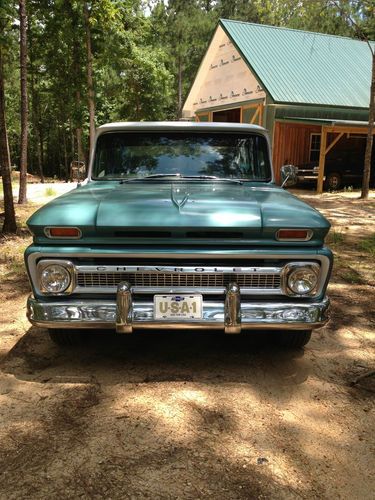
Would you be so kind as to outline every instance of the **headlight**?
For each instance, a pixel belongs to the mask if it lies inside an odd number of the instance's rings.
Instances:
[[[287,290],[288,295],[313,295],[315,292],[318,284],[319,274],[319,268],[318,264],[313,263],[308,265],[300,264],[288,264],[286,272],[286,284],[289,291]]]
[[[61,293],[67,290],[71,283],[71,275],[68,269],[62,265],[56,264],[50,264],[43,268],[40,275],[40,288],[42,292],[47,293]]]

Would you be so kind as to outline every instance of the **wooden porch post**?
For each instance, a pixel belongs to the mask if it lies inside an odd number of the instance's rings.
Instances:
[[[324,172],[325,164],[327,137],[327,128],[323,126],[322,125],[321,140],[320,150],[319,163],[319,170],[318,175],[317,190],[317,194],[321,194],[323,192]]]
[[[258,124],[261,126],[263,126],[263,113],[264,107],[263,103],[260,103],[259,106],[259,117]]]

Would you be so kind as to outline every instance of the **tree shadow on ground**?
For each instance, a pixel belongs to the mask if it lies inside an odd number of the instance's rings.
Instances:
[[[140,383],[175,381],[216,381],[250,383],[256,379],[266,384],[268,379],[280,385],[302,384],[307,378],[309,373],[309,362],[303,357],[303,350],[284,350],[277,346],[277,333],[266,332],[235,336],[228,336],[218,332],[206,334],[180,331],[169,333],[154,331],[150,333],[135,333],[131,335],[121,335],[110,332],[90,333],[82,333],[82,343],[70,348],[56,347],[50,340],[46,330],[30,328],[3,360],[2,368],[5,372],[27,380],[56,379],[63,377],[67,382],[69,374],[87,376],[93,374],[104,381],[109,371],[115,384],[118,379],[125,383]]]

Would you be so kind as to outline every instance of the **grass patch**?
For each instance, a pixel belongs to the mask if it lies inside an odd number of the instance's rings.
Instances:
[[[1,255],[0,260],[0,267],[2,278],[6,280],[10,279],[19,281],[27,278],[24,263],[23,255],[26,248],[32,241],[31,235],[24,236],[3,236],[0,240]]]
[[[0,235],[0,280],[1,284],[7,284],[23,290],[28,288],[26,270],[25,270],[23,254],[26,247],[32,243],[32,236],[26,229],[26,221],[30,216],[40,205],[31,203],[27,203],[22,205],[15,204],[16,215],[18,231],[17,235]],[[3,212],[3,202],[0,202],[0,212]],[[2,228],[3,218],[0,219],[0,234]]]
[[[353,284],[366,284],[366,280],[364,280],[360,273],[354,269],[352,268],[348,268],[345,272],[341,273],[341,277],[347,282]]]
[[[359,248],[364,251],[368,253],[372,256],[375,257],[375,232],[373,235],[369,237],[362,240],[359,244]]]
[[[328,235],[327,242],[330,246],[331,245],[339,246],[344,243],[345,239],[344,234],[340,231],[334,229],[330,231]]]
[[[51,187],[47,187],[45,190],[45,196],[49,197],[51,196],[55,196],[57,194],[56,190]]]

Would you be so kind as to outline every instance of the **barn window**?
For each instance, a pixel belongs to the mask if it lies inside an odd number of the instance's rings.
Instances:
[[[310,148],[309,161],[318,161],[319,159],[320,152],[321,138],[321,134],[319,133],[311,133],[310,136]]]

